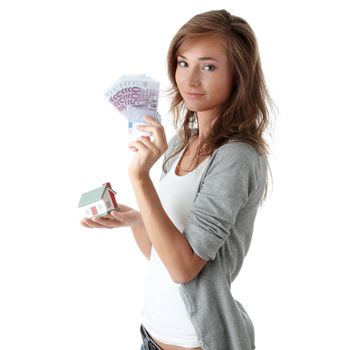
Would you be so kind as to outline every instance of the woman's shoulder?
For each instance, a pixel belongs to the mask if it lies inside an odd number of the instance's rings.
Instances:
[[[230,141],[217,148],[223,151],[221,152],[240,152],[247,153],[256,154],[257,152],[256,148],[247,142],[239,141]]]
[[[178,134],[173,135],[169,140],[168,143],[168,149],[173,149],[181,140],[180,135]]]
[[[254,178],[258,181],[263,182],[266,177],[267,169],[267,160],[265,155],[261,155],[256,148],[247,142],[236,141],[224,144],[214,151],[209,169],[215,169],[214,173],[221,172],[229,173],[235,177],[237,173],[241,174],[245,172]]]
[[[257,161],[263,158],[263,157],[254,146],[246,142],[240,141],[229,141],[219,147],[213,151],[212,156],[213,160],[219,161],[225,159],[237,159],[244,159],[247,161],[252,162]],[[168,142],[168,153],[173,151],[182,141],[179,132],[170,138]],[[196,134],[197,130],[195,129],[191,129],[192,135]]]
[[[168,143],[168,147],[176,147],[181,141],[182,143],[182,139],[179,131],[178,133],[176,133],[169,139]],[[192,136],[197,134],[198,133],[198,129],[191,129],[191,134]]]
[[[250,144],[246,142],[238,141],[232,141],[224,144],[215,150],[213,155],[220,160],[227,159],[239,160],[237,159],[245,160],[250,162],[257,161],[261,156],[256,148]]]

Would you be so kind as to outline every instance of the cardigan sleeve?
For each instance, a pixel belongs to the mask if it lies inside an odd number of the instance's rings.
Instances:
[[[255,190],[257,186],[256,179],[256,169],[258,162],[257,153],[253,147],[247,144],[240,142],[235,142],[226,144],[220,147],[214,155],[195,200],[192,208],[189,213],[183,232],[194,252],[200,257],[205,260],[213,260],[220,248],[228,237],[241,208],[245,206],[250,196]]]

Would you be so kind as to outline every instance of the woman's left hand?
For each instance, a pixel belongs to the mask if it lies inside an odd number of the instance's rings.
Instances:
[[[148,175],[151,168],[158,159],[164,154],[168,147],[165,132],[163,126],[154,118],[150,116],[145,116],[144,119],[148,125],[141,125],[137,126],[137,130],[151,132],[154,139],[153,143],[150,139],[150,136],[142,136],[135,141],[129,143],[128,147],[132,149],[136,153],[134,158],[130,164],[128,170],[129,177],[133,179],[140,179]]]

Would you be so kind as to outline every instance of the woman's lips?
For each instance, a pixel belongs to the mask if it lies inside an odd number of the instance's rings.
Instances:
[[[203,96],[205,94],[203,93],[198,93],[190,92],[185,93],[190,97],[194,98]]]

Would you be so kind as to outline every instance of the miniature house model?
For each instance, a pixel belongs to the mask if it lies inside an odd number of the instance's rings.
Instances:
[[[94,216],[101,217],[110,214],[110,212],[114,210],[119,211],[118,205],[115,196],[116,192],[111,187],[110,183],[106,183],[100,187],[88,192],[84,193],[81,197],[79,203],[79,208],[82,208],[84,216],[90,218]]]

